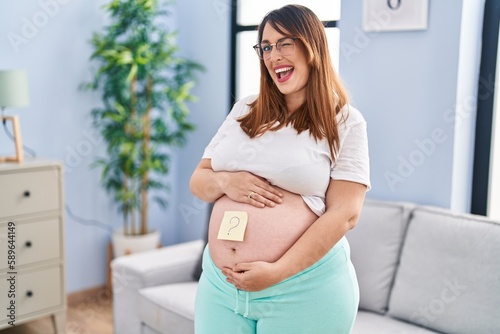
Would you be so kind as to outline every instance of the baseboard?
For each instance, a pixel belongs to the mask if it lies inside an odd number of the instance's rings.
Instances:
[[[109,302],[112,297],[112,292],[106,288],[106,285],[102,285],[84,290],[82,290],[70,293],[67,294],[67,300],[68,306],[73,307],[83,304],[93,303],[100,302]]]

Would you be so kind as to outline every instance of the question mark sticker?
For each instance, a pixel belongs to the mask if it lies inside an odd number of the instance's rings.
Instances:
[[[234,224],[235,221],[236,223],[236,224],[230,228],[227,234],[228,235],[230,234],[231,230],[235,228],[239,225],[240,221],[241,220],[237,217],[232,217],[230,220],[230,224]]]
[[[217,239],[226,240],[239,241],[243,241],[248,219],[248,213],[244,211],[225,211],[219,229]]]

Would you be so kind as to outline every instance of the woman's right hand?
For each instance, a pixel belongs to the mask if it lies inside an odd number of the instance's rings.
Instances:
[[[221,175],[222,181],[221,185],[224,193],[231,199],[238,202],[247,203],[259,207],[273,207],[277,204],[281,203],[283,194],[275,187],[273,186],[265,179],[245,171],[241,171],[239,172],[220,172],[224,174]]]
[[[212,202],[224,195],[237,202],[247,203],[259,207],[272,207],[282,202],[282,198],[283,194],[279,191],[279,188],[273,186],[265,179],[246,171],[230,172],[223,171],[215,172],[212,167],[211,160],[206,158],[201,160],[192,175],[190,182],[190,189],[195,196],[207,202]]]

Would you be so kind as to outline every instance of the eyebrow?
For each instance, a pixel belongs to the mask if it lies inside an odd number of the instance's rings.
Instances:
[[[283,39],[289,38],[293,38],[290,36],[285,36],[280,38],[275,42],[278,42]],[[262,40],[261,43],[264,43],[271,44],[269,40],[265,39],[267,40]]]

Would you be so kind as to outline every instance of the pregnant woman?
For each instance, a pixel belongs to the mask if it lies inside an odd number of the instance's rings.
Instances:
[[[266,14],[258,29],[258,42],[254,47],[260,60],[261,75],[259,95],[247,97],[237,102],[207,147],[191,179],[191,189],[194,195],[207,202],[214,202],[209,228],[209,242],[204,252],[203,271],[198,287],[195,314],[195,333],[200,334],[342,334],[350,332],[356,315],[359,299],[357,280],[350,258],[349,247],[345,234],[355,226],[367,191],[370,186],[366,123],[360,112],[348,104],[347,94],[333,69],[323,24],[312,11],[303,6],[289,5]]]

